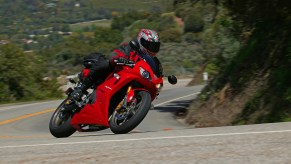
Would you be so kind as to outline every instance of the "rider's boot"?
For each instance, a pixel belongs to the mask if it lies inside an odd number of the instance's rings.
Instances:
[[[76,100],[80,100],[85,92],[87,91],[87,89],[91,87],[93,83],[90,77],[86,77],[83,81],[83,82],[78,85],[72,93],[72,97]]]

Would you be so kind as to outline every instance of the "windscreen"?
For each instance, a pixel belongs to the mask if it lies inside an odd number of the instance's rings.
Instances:
[[[156,63],[156,62],[153,57],[152,57],[149,55],[141,55],[141,56],[149,65],[153,71],[156,76],[159,77],[160,75],[159,70],[158,63]]]

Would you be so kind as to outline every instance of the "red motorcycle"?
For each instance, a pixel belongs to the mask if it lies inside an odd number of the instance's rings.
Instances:
[[[155,72],[156,68],[153,64],[155,62],[152,57],[146,56],[145,58],[141,58],[137,61],[131,61],[127,63],[119,63],[115,61],[123,69],[119,69],[110,74],[106,80],[100,85],[95,88],[91,93],[87,92],[80,101],[75,100],[70,96],[74,89],[70,88],[66,92],[68,96],[59,106],[52,115],[49,126],[50,131],[52,135],[58,138],[71,136],[76,130],[81,132],[96,131],[102,130],[110,128],[113,133],[118,134],[128,133],[140,124],[147,114],[151,107],[152,102],[158,95],[163,86],[163,81],[162,76],[157,76]],[[177,84],[177,78],[173,75],[168,77],[168,81],[172,84]],[[135,44],[130,44],[134,49],[138,49]],[[71,82],[75,83],[71,78]]]

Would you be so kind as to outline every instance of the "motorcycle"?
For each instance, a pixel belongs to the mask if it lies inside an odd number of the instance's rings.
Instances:
[[[98,85],[91,93],[87,92],[84,95],[81,100],[75,100],[70,94],[75,90],[71,87],[66,91],[67,97],[57,108],[50,119],[49,128],[52,135],[58,138],[68,137],[77,131],[81,132],[96,131],[103,130],[109,128],[114,134],[121,134],[128,133],[140,124],[145,117],[152,106],[152,102],[156,99],[163,86],[163,77],[155,75],[155,66],[153,66],[152,58],[148,57],[137,61],[130,61],[127,63],[120,63],[117,61],[113,61],[122,68],[111,73],[102,84]],[[177,84],[177,78],[173,75],[167,77],[170,84]],[[136,43],[130,41],[130,46],[135,50],[140,50]],[[75,88],[81,82],[76,82],[72,79],[69,81],[76,84]]]

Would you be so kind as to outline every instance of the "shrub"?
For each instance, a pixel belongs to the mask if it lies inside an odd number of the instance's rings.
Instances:
[[[165,16],[161,16],[159,19],[158,18],[156,22],[158,26],[157,29],[159,31],[168,30],[166,29],[175,28],[176,26],[176,24],[173,18],[173,15],[163,15]]]
[[[185,22],[184,32],[186,33],[189,32],[195,32],[193,33],[201,32],[203,30],[204,24],[204,23],[203,19],[201,15],[197,13],[192,13],[186,17]]]
[[[111,28],[114,29],[122,31],[124,28],[129,26],[137,20],[144,19],[147,17],[147,14],[143,12],[132,11],[132,12],[127,13],[119,17],[114,17],[112,21]]]
[[[180,7],[176,9],[175,12],[175,16],[180,17],[178,18],[182,18],[183,21],[186,16],[188,12],[187,13],[187,8],[181,7]]]
[[[113,30],[109,28],[105,28],[101,27],[99,29],[98,27],[96,31],[95,32],[95,41],[97,44],[100,43],[104,42],[108,43],[119,44],[121,41],[122,43],[123,37],[120,31],[116,30]]]
[[[202,38],[201,40],[201,34],[199,33],[189,33],[191,32],[187,33],[183,36],[183,40],[187,42],[188,43],[192,44],[197,43],[201,43]]]
[[[178,29],[170,28],[172,29],[165,30],[159,33],[160,37],[162,42],[181,42],[181,33]]]

